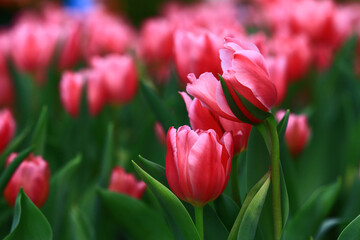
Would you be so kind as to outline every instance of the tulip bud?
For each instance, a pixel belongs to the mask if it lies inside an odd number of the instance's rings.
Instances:
[[[166,175],[170,187],[177,197],[190,203],[195,206],[202,206],[215,199],[224,191],[229,179],[233,153],[233,141],[230,133],[226,133],[220,140],[214,130],[200,131],[201,130],[193,131],[187,126],[182,126],[177,130],[173,127],[170,128],[167,135]]]
[[[11,112],[7,109],[5,109],[0,111],[0,153],[3,151],[13,137],[15,133],[16,128],[16,124]]]
[[[20,70],[33,73],[44,70],[49,64],[51,59],[53,56],[59,33],[58,26],[51,24],[41,24],[40,21],[33,20],[27,19],[17,24],[13,30],[10,41],[12,42],[10,50],[14,61],[16,65]]]
[[[164,145],[165,145],[166,141],[166,135],[165,131],[163,127],[160,122],[155,122],[154,127],[154,131],[157,138],[159,142],[160,143]]]
[[[0,68],[0,107],[3,106],[7,106],[12,104],[14,99],[14,89],[13,84],[7,71],[2,71]]]
[[[216,75],[221,73],[221,69],[220,60],[218,57],[218,51],[221,46],[222,39],[213,34],[208,32],[195,29],[192,31],[185,31],[179,30],[175,33],[174,40],[174,52],[175,58],[176,68],[181,80],[185,83],[188,83],[187,74],[189,73],[193,73],[197,76],[204,72],[211,72]]]
[[[4,196],[9,205],[14,206],[16,198],[21,187],[24,191],[36,206],[41,207],[45,202],[47,198],[49,190],[49,184],[50,172],[48,164],[41,156],[35,156],[31,153],[18,167],[11,178],[6,187],[4,191]],[[9,157],[6,162],[6,167],[15,159],[17,155],[16,153],[12,153]]]
[[[137,181],[134,176],[134,175],[130,173],[126,173],[124,169],[120,167],[116,166],[117,167],[114,167],[111,174],[109,186],[108,188],[109,190],[131,196],[135,198],[140,199],[142,196],[146,188],[146,184],[142,181]]]
[[[163,82],[167,81],[170,76],[171,68],[170,64],[173,57],[173,37],[174,25],[171,21],[161,18],[156,19],[151,19],[146,21],[142,27],[141,32],[141,42],[139,46],[139,51],[142,58],[145,62],[148,68],[150,74],[155,77],[158,82]]]
[[[93,70],[84,70],[76,73],[72,72],[65,72],[62,77],[60,84],[60,93],[61,101],[64,107],[69,114],[74,117],[78,116],[80,109],[81,101],[81,97],[83,89],[83,86],[86,82],[87,90],[87,99],[89,111],[92,116],[96,116],[102,108],[104,104],[106,99],[105,94],[105,90],[104,85],[102,81],[101,76],[97,71]]]
[[[138,78],[136,68],[134,61],[131,56],[125,55],[120,55],[112,54],[114,55],[109,55],[103,58],[97,57],[92,58],[91,63],[95,70],[102,74],[102,76],[108,97],[108,100],[113,103],[118,104],[129,102],[135,95],[138,87]]]
[[[308,125],[307,116],[303,114],[297,115],[290,113],[288,121],[288,123],[285,134],[285,140],[291,154],[294,157],[298,156],[303,150],[305,148],[308,141],[309,140],[311,131]],[[277,120],[280,121],[284,115],[286,111],[279,111],[276,115]]]
[[[62,104],[66,110],[71,116],[75,117],[78,115],[79,111],[82,91],[82,87],[84,83],[84,80],[82,75],[78,73],[69,72],[65,72],[62,76],[60,83],[60,96]]]

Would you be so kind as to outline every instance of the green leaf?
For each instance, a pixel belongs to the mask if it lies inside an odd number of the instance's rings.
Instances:
[[[133,161],[134,166],[136,171],[147,185],[147,186],[155,195],[165,210],[167,214],[167,219],[173,230],[174,235],[178,238],[175,239],[193,239],[195,240],[200,239],[199,233],[198,233],[193,221],[184,206],[178,198],[167,188],[148,174],[142,169]]]
[[[169,186],[168,185],[166,177],[165,168],[162,166],[149,160],[144,158],[140,155],[139,156],[139,160],[140,158],[139,164],[142,168],[157,180],[165,186]]]
[[[360,215],[347,225],[341,233],[338,239],[339,240],[359,240],[360,238]]]
[[[223,194],[218,197],[214,202],[215,207],[216,211],[217,214],[224,224],[229,231],[230,231],[236,219],[238,212],[239,214],[240,209],[236,203],[230,197],[223,193]]]
[[[338,225],[342,224],[345,221],[339,218],[330,218],[323,221],[323,222],[320,227],[318,232],[317,233],[315,237],[316,240],[326,239],[326,234],[333,228]]]
[[[91,225],[89,221],[84,215],[78,207],[72,207],[70,211],[69,218],[70,237],[69,235],[67,239],[87,240],[91,240],[95,239],[95,234]]]
[[[222,76],[220,74],[219,76],[222,88],[223,91],[227,102],[231,110],[236,117],[242,122],[252,124],[252,123],[241,111],[236,104],[230,93],[230,92]]]
[[[204,238],[208,240],[212,240],[227,239],[229,233],[225,226],[216,213],[209,205],[205,205],[207,206],[204,206],[204,216],[203,214],[204,220]]]
[[[285,114],[278,124],[277,127],[278,134],[279,138],[279,142],[280,140],[280,143],[283,138],[287,127],[290,111],[291,110],[287,109]]]
[[[30,130],[30,128],[27,128],[21,132],[21,134],[16,137],[7,147],[3,152],[0,157],[0,169],[3,169],[5,164],[6,159],[11,153],[16,151],[16,150],[25,138],[29,132]]]
[[[237,237],[238,240],[250,240],[254,239],[256,232],[257,226],[263,206],[264,203],[266,198],[270,183],[270,176],[268,176],[266,180],[254,197],[251,200],[251,201],[246,209],[242,219]]]
[[[140,81],[140,87],[143,94],[145,98],[149,104],[156,117],[160,122],[163,126],[166,132],[171,126],[174,126],[176,122],[175,119],[170,110],[164,103],[160,98],[147,84],[142,81]]]
[[[108,186],[108,179],[110,175],[112,166],[113,155],[114,147],[114,138],[113,136],[114,126],[113,124],[109,124],[107,130],[106,142],[105,143],[102,161],[99,183],[101,187],[105,187]]]
[[[13,223],[12,227],[11,232],[4,240],[17,240],[21,239],[32,240],[52,240],[52,232],[51,227],[44,215],[42,213],[32,202],[26,195],[22,189],[19,192],[15,205],[15,209]]]
[[[112,213],[117,222],[121,227],[124,230],[134,239],[140,239],[138,240],[147,239],[152,240],[167,239],[174,239],[163,217],[144,204],[143,202],[129,196],[123,194],[107,191],[108,190],[99,189],[100,198],[109,211]]]
[[[29,147],[18,154],[17,156],[5,170],[2,174],[0,178],[0,192],[3,192],[8,182],[13,174],[17,168],[21,163],[29,154],[32,151],[33,147]]]
[[[33,134],[31,143],[34,145],[34,154],[37,155],[44,155],[44,148],[46,140],[47,130],[47,107],[43,107],[43,108],[40,115],[38,120],[34,131]]]
[[[70,211],[70,206],[71,197],[69,194],[73,188],[73,177],[80,165],[82,156],[78,155],[58,171],[56,173],[51,179],[50,186],[50,190],[48,198],[45,204],[42,209],[52,226],[55,238],[61,239],[63,232],[65,215]]]
[[[313,193],[306,203],[304,205],[290,220],[285,230],[285,235],[286,239],[304,239],[314,235],[321,224],[323,220],[331,210],[334,204],[340,190],[341,185],[341,181],[339,178],[336,183],[330,185],[322,187]]]
[[[247,210],[250,204],[254,198],[263,186],[270,176],[269,172],[267,172],[253,187],[249,192],[246,197],[242,206],[229,235],[228,240],[234,240],[238,238],[238,236],[239,230],[243,220],[245,213]]]

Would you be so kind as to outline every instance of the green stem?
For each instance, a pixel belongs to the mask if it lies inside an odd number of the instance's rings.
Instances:
[[[240,193],[239,189],[238,172],[238,162],[240,159],[236,157],[234,157],[232,162],[231,173],[231,182],[232,192],[233,198],[236,204],[240,207],[241,207]]]
[[[204,240],[204,236],[203,223],[203,207],[198,207],[194,206],[195,210],[195,217],[196,227],[200,236],[200,239],[203,240]]]
[[[279,144],[279,140],[276,126],[276,122],[273,116],[268,118],[264,121],[265,128],[268,136],[269,144],[269,148],[271,159],[271,171],[272,201],[273,213],[274,235],[274,239],[277,240],[281,239],[282,229],[282,218],[281,199],[280,176],[280,161]]]

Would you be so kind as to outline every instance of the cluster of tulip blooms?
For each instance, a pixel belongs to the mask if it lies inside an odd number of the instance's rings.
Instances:
[[[228,239],[334,239],[357,239],[360,233],[359,196],[350,193],[360,189],[360,181],[357,175],[360,152],[357,147],[360,131],[359,91],[360,59],[360,4],[339,5],[332,1],[258,0],[251,4],[221,3],[205,3],[187,6],[168,4],[163,9],[162,15],[146,20],[138,31],[123,19],[98,6],[86,12],[72,12],[53,5],[25,12],[8,28],[0,32],[0,107],[0,189],[8,205],[0,203],[0,237],[7,239]],[[347,205],[338,210],[335,203],[341,187],[346,191],[338,205]],[[337,157],[346,158],[343,165],[335,164]],[[130,162],[139,153],[153,160],[143,158]],[[335,127],[342,124],[347,126],[335,132]],[[340,175],[342,180],[331,183]]]

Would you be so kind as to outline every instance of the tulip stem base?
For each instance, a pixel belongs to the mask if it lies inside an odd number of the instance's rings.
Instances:
[[[282,233],[282,214],[281,199],[280,176],[280,158],[279,141],[277,129],[277,124],[275,119],[273,115],[271,115],[259,125],[257,127],[262,134],[265,141],[270,154],[271,160],[271,177],[272,199],[273,216],[274,238],[276,240],[280,240]]]
[[[196,227],[200,236],[200,239],[203,240],[204,240],[204,236],[203,223],[203,207],[198,207],[194,206],[195,210],[195,217]]]

